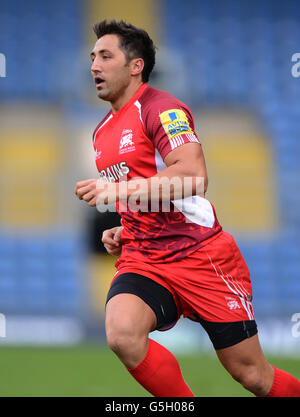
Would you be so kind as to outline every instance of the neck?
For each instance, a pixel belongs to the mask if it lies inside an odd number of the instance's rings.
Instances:
[[[143,81],[137,81],[127,87],[121,95],[115,100],[111,102],[112,110],[113,113],[115,113],[123,107],[135,94],[143,83]]]

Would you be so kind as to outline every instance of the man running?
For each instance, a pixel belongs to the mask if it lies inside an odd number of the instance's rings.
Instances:
[[[102,240],[109,254],[120,255],[116,263],[117,270],[108,293],[106,309],[106,331],[108,344],[136,380],[155,397],[185,397],[194,395],[184,380],[176,358],[169,351],[149,337],[150,331],[171,329],[181,315],[200,323],[208,333],[220,361],[232,376],[256,396],[300,396],[300,383],[292,376],[268,363],[260,346],[252,304],[252,291],[248,268],[232,236],[224,231],[219,223],[213,206],[205,197],[207,178],[205,162],[201,145],[195,133],[193,116],[187,105],[168,93],[150,87],[147,83],[155,62],[155,48],[148,34],[143,30],[126,23],[113,21],[101,21],[94,26],[97,41],[91,53],[92,65],[91,70],[99,99],[111,102],[111,110],[98,125],[93,135],[96,163],[102,180],[91,179],[78,182],[75,189],[76,196],[94,207],[100,201],[115,202],[121,217],[121,226],[105,231]],[[129,203],[135,198],[138,189],[139,210],[133,210]],[[165,180],[172,184],[167,194],[162,184]],[[153,201],[159,203],[152,210]],[[199,192],[199,178],[202,188]]]

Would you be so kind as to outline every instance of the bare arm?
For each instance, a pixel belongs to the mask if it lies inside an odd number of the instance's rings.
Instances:
[[[204,193],[206,192],[208,181],[205,160],[201,145],[194,143],[190,143],[175,149],[168,154],[164,161],[167,167],[154,177],[161,178],[170,178],[177,177],[183,179],[187,177],[193,178],[202,177],[204,184]],[[96,178],[84,181],[78,182],[75,189],[75,193],[79,199],[83,199],[91,206],[95,206],[99,192]],[[102,241],[108,253],[114,255],[119,255],[121,252],[121,236],[122,226],[103,231]],[[115,201],[125,198],[122,193],[125,189],[129,198],[135,188],[127,189],[128,182],[123,183],[105,183],[106,186],[110,187],[110,192],[115,194]],[[177,195],[183,193],[184,183],[183,181],[177,185],[179,189],[171,188],[170,200],[175,199]],[[144,193],[144,197],[151,198],[151,189],[150,184],[151,178],[144,181],[145,188],[138,192]],[[165,198],[161,193],[160,189],[159,196],[160,199]],[[191,195],[193,195],[196,190],[192,188]],[[132,184],[137,180],[132,180],[131,183]]]
[[[207,171],[202,146],[197,143],[188,143],[183,146],[177,148],[168,153],[164,161],[167,167],[159,173],[154,176],[143,181],[133,179],[129,182],[119,183],[118,198],[120,200],[125,199],[130,197],[134,191],[134,184],[136,182],[141,199],[145,200],[148,196],[148,201],[150,201],[152,194],[159,195],[159,201],[167,197],[169,200],[173,200],[179,198],[184,195],[186,197],[196,194],[200,190],[196,188],[199,183],[203,184],[201,195],[204,197],[208,184]],[[157,182],[153,181],[153,179],[164,179],[171,180],[177,177],[178,181],[170,189],[170,194],[167,196],[163,193],[163,187]],[[188,178],[191,180],[192,187],[187,190],[184,180]],[[153,187],[159,187],[159,190],[154,190]],[[127,186],[130,182],[130,188]]]
[[[164,161],[167,166],[167,168],[161,172],[158,176],[167,176],[171,178],[173,174],[173,176],[180,176],[181,178],[188,177],[194,177],[203,178],[204,186],[204,193],[206,192],[208,184],[207,172],[205,160],[201,144],[193,143],[188,143],[184,145],[169,152]]]
[[[108,183],[101,180],[92,179],[83,181],[77,183],[75,189],[75,193],[79,199],[83,199],[91,206],[96,206],[97,200],[105,193],[104,202],[116,202],[122,200],[128,200],[134,193],[138,191],[140,199],[149,201],[155,192],[156,197],[158,195],[159,200],[166,199],[173,200],[179,198],[184,195],[186,197],[197,194],[197,179],[203,178],[203,189],[201,195],[204,196],[208,183],[206,166],[201,144],[195,143],[188,143],[169,152],[164,161],[167,167],[158,174],[147,179],[126,181],[118,183]],[[163,190],[160,184],[151,179],[160,179],[164,178],[168,180],[174,179],[175,177],[179,179],[174,186],[170,188],[169,196],[163,195]],[[188,190],[184,189],[185,185],[184,180],[188,177],[192,180],[192,187]],[[151,187],[158,187],[159,189],[154,189]]]

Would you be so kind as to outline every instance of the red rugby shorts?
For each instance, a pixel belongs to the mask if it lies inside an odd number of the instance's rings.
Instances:
[[[140,274],[152,279],[167,288],[173,295],[178,311],[178,317],[183,316],[193,319],[197,315],[204,320],[214,322],[231,322],[249,320],[254,320],[254,316],[252,304],[252,291],[248,266],[231,234],[222,231],[215,236],[209,239],[204,246],[185,258],[175,262],[153,264],[139,261],[127,255],[125,259],[120,258],[116,263],[117,271],[114,278],[121,274],[130,272]]]

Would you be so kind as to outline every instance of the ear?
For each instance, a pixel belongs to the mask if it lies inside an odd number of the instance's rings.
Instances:
[[[142,72],[144,68],[144,60],[141,58],[136,58],[132,60],[130,64],[131,64],[131,74],[132,76],[136,76],[142,73]]]

